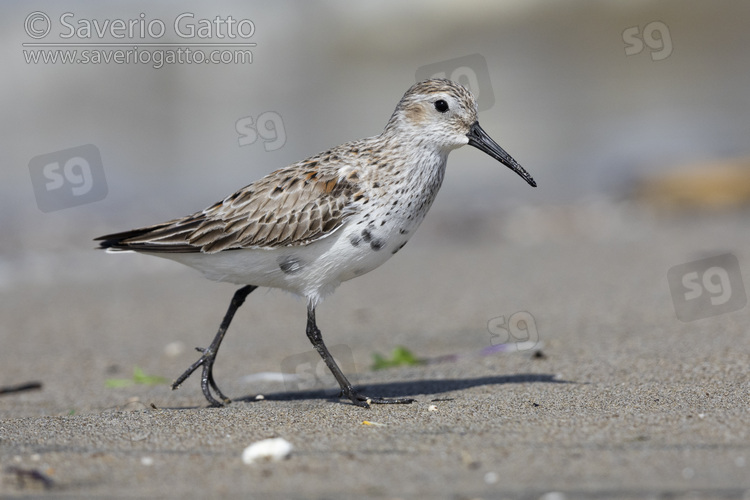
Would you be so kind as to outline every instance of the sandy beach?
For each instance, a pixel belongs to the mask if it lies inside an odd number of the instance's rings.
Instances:
[[[430,217],[408,250],[372,274],[345,285],[319,309],[319,324],[328,343],[349,348],[358,385],[375,395],[416,397],[414,405],[358,408],[337,399],[332,379],[311,377],[299,384],[247,379],[247,375],[281,371],[290,358],[299,361],[299,373],[322,373],[304,335],[304,302],[279,292],[257,293],[240,311],[217,361],[216,377],[234,403],[223,409],[206,408],[195,376],[173,393],[166,384],[106,387],[107,379],[131,377],[133,367],[171,380],[196,358],[192,347],[208,343],[234,287],[208,282],[186,267],[141,256],[114,256],[92,251],[88,258],[102,280],[6,291],[2,293],[3,343],[14,348],[4,356],[3,385],[38,380],[43,389],[0,396],[2,495],[51,494],[59,496],[116,497],[376,498],[739,498],[747,494],[750,435],[747,430],[748,391],[747,308],[686,323],[677,319],[666,273],[672,266],[705,257],[695,249],[749,248],[747,214],[654,217],[639,211],[626,230],[614,237],[575,230],[529,243],[511,230],[511,221],[525,215],[518,213],[445,226],[440,216]],[[494,341],[487,324],[501,315],[509,321],[519,310],[531,314],[539,343],[533,349],[479,356]],[[240,460],[243,449],[257,440],[281,436],[295,447],[287,460],[249,465]],[[457,360],[371,371],[372,353],[388,354],[399,344],[426,361],[457,354]],[[621,229],[622,219],[603,219],[599,229]],[[572,220],[590,211],[579,206],[568,210]],[[537,213],[537,222],[561,212]],[[742,264],[749,256],[735,251]],[[718,238],[707,245],[706,233]]]

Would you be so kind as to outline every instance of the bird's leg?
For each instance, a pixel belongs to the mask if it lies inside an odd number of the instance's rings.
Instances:
[[[308,304],[308,317],[306,331],[307,335],[313,346],[320,355],[336,379],[340,386],[342,396],[349,398],[353,404],[362,407],[369,407],[370,404],[409,404],[416,400],[409,398],[373,398],[357,393],[352,386],[339,367],[323,342],[322,335],[316,324],[315,315],[315,310],[312,304]]]
[[[236,291],[231,301],[227,311],[216,335],[208,348],[195,348],[204,354],[175,380],[171,386],[173,390],[177,389],[181,383],[191,375],[198,367],[203,366],[201,381],[202,392],[212,407],[219,407],[232,402],[220,390],[214,380],[213,373],[213,367],[218,350],[223,339],[236,311],[244,302],[247,296],[258,287],[251,285],[246,285]],[[222,402],[215,399],[210,392],[211,387]]]

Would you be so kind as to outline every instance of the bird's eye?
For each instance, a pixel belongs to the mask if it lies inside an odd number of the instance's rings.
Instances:
[[[448,111],[449,107],[446,101],[441,99],[436,101],[435,100],[434,106],[437,111],[441,113],[444,113]]]

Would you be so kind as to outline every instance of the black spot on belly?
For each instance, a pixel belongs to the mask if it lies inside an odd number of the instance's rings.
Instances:
[[[394,255],[401,249],[406,245],[407,241],[405,241],[398,247],[392,251],[392,255]]]
[[[408,234],[409,231],[402,228],[400,230],[399,228],[399,233],[402,234]]]
[[[279,267],[282,272],[286,274],[294,274],[298,273],[302,270],[304,266],[304,262],[296,256],[288,256],[278,259]]]
[[[359,244],[361,240],[360,238],[355,235],[352,235],[349,241],[352,246],[357,247]]]
[[[383,240],[373,237],[373,236],[369,229],[365,229],[361,231],[362,238],[365,242],[370,243],[371,250],[377,251],[381,249],[385,244]]]

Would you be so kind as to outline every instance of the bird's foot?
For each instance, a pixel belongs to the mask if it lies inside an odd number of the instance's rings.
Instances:
[[[216,356],[216,351],[210,348],[206,349],[196,347],[197,351],[204,354],[195,362],[181,375],[174,381],[171,387],[173,391],[178,388],[198,367],[203,366],[201,381],[201,385],[204,396],[212,407],[221,407],[230,403],[232,401],[222,393],[215,382],[213,376],[213,366]],[[221,401],[217,400],[211,393],[212,388]]]

